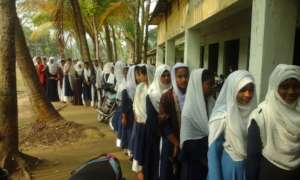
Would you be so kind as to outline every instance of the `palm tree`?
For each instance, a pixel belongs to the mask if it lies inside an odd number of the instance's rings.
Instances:
[[[141,61],[141,45],[140,47],[141,43],[140,43],[141,41],[141,32],[139,18],[140,20],[140,14],[141,0],[136,0],[135,15],[135,50],[134,63],[140,63]]]
[[[1,39],[0,44],[1,51],[0,52],[0,74],[1,72],[0,82],[0,132],[2,136],[0,143],[0,157],[1,167],[5,167],[5,163],[8,157],[6,156],[16,153],[18,150],[18,125],[17,121],[18,117],[17,108],[16,82],[15,60],[14,35],[14,14],[10,12],[15,6],[15,1],[11,0],[1,0],[0,7],[0,16],[6,18],[1,18],[0,25],[0,35]]]
[[[82,18],[80,5],[78,0],[70,0],[70,1],[72,8],[73,15],[75,22],[76,31],[78,36],[80,48],[80,50],[82,57],[84,60],[85,61],[91,61],[89,49],[86,37],[86,33],[83,21],[83,18]]]
[[[8,168],[11,174],[16,172],[20,173],[19,179],[31,179],[27,171],[28,164],[26,160],[32,160],[35,158],[32,158],[19,152],[18,129],[18,114],[17,105],[16,82],[16,68],[15,37],[15,18],[16,20],[15,1],[13,0],[0,0],[0,15],[1,19],[0,24],[0,35],[1,39],[0,44],[1,51],[0,52],[0,74],[1,72],[0,81],[0,132],[1,136],[0,145],[0,166],[4,168]]]
[[[147,0],[147,4],[145,14],[144,19],[143,19],[145,23],[144,24],[145,31],[145,35],[143,43],[143,62],[146,63],[147,63],[147,58],[148,44],[149,30],[150,14],[150,10],[151,0]]]

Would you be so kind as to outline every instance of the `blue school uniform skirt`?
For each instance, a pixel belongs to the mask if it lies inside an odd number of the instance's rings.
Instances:
[[[208,153],[208,168],[209,168],[207,180],[246,180],[245,171],[245,161],[234,161],[224,149],[223,146],[224,140],[223,138],[219,138],[214,142],[210,145]]]

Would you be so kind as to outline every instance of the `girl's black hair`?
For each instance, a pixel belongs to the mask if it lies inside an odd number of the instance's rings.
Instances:
[[[138,74],[147,74],[147,70],[146,66],[136,66],[135,68],[135,72]]]
[[[134,69],[135,73],[139,73],[140,69],[140,67],[139,66],[135,66],[135,67]]]
[[[202,74],[202,82],[204,82],[208,80],[213,80],[214,78],[213,73],[208,70],[204,70]]]
[[[146,66],[142,66],[141,68],[140,66],[140,70],[139,73],[141,74],[145,74],[143,75],[147,74],[147,70]]]

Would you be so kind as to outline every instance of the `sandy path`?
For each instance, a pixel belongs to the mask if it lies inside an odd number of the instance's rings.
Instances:
[[[115,134],[109,129],[107,125],[98,123],[96,121],[96,113],[94,109],[80,106],[72,106],[70,105],[59,111],[66,120],[97,127],[105,136],[101,138],[97,137],[83,140],[72,144],[52,147],[43,147],[27,149],[26,148],[25,153],[38,157],[47,161],[36,168],[32,173],[33,178],[37,180],[61,180],[68,179],[70,172],[84,162],[94,157],[103,153],[111,153],[117,156],[121,163],[123,173],[127,180],[134,180],[134,174],[130,170],[131,164],[128,160],[128,157],[124,155],[120,149],[115,147]],[[29,128],[30,123],[35,118],[32,118],[32,113],[28,105],[30,103],[23,97],[19,97],[19,119],[20,123],[19,128]],[[54,106],[63,106],[59,103]]]

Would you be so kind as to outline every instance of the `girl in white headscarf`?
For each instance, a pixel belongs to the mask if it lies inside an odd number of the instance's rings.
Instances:
[[[129,156],[132,151],[132,142],[130,142],[130,137],[131,137],[134,119],[133,110],[133,98],[137,84],[135,73],[136,66],[131,66],[128,71],[126,79],[126,85],[124,89],[122,90],[121,113],[121,147]]]
[[[74,82],[74,99],[73,104],[76,105],[82,105],[82,89],[83,77],[84,67],[84,63],[82,61],[78,61],[75,65],[75,69]]]
[[[253,76],[248,71],[242,70],[232,72],[226,80],[222,88],[212,113],[209,123],[209,141],[208,164],[209,171],[208,174],[208,180],[245,180],[245,162],[246,156],[247,134],[247,125],[249,122],[249,116],[256,106],[256,99],[254,81]]]
[[[60,59],[58,62],[58,78],[57,89],[60,101],[63,102],[64,100],[64,76],[63,69],[65,62],[63,59]]]
[[[54,57],[50,57],[49,60],[49,62],[47,64],[46,74],[47,78],[46,91],[47,96],[49,101],[54,102],[59,100],[58,92],[57,90],[58,72],[58,65]]]
[[[148,89],[148,94],[146,98],[146,113],[147,115],[145,131],[145,139],[146,143],[144,145],[144,157],[142,165],[143,167],[143,174],[146,179],[152,180],[159,179],[159,159],[160,153],[159,149],[160,145],[160,135],[159,131],[158,118],[159,106],[161,95],[171,87],[170,71],[170,67],[167,65],[161,65],[157,67],[155,72],[154,79],[152,83]]]
[[[47,64],[49,71],[50,74],[55,75],[57,74],[58,69],[58,65],[54,57],[50,57],[48,63]]]
[[[90,62],[86,62],[84,63],[83,78],[83,89],[82,98],[83,104],[84,106],[88,106],[90,105],[91,97],[91,78],[92,76],[91,67],[89,63]]]
[[[186,65],[181,63],[177,63],[171,70],[171,76],[172,88],[167,91],[161,96],[159,108],[159,123],[161,128],[162,144],[160,162],[160,169],[159,171],[161,180],[178,179],[179,177],[179,164],[177,160],[178,156],[179,148],[180,143],[179,138],[181,119],[181,111],[183,107],[187,87],[189,78],[189,70]]]
[[[64,102],[66,102],[70,103],[73,99],[73,91],[72,74],[73,68],[72,64],[72,60],[70,59],[68,59],[64,65],[63,69],[64,75],[64,87],[63,85],[64,91]]]
[[[118,60],[120,61],[117,61],[115,65],[114,72],[116,80],[116,85],[115,89],[117,90],[119,85],[121,84],[124,78],[123,70],[126,66],[126,64],[122,61]]]
[[[122,102],[122,93],[126,88],[126,79],[129,67],[126,67],[126,66],[122,69],[123,71],[123,78],[122,82],[118,85],[118,87],[116,95],[116,103],[117,105],[116,110],[113,117],[113,124],[114,130],[117,134],[116,146],[119,147],[121,147],[121,139],[122,133],[121,120],[122,106],[121,108]]]
[[[107,97],[111,95],[113,93],[115,93],[116,77],[115,79],[114,71],[114,67],[113,63],[106,63],[104,66],[102,78],[102,83],[101,87],[103,88],[104,92],[103,92],[105,97]]]
[[[140,67],[139,74],[141,82],[137,87],[136,90],[134,98],[133,107],[135,118],[136,125],[135,132],[134,144],[133,151],[133,162],[132,169],[134,172],[141,173],[142,169],[143,153],[144,144],[145,126],[146,121],[147,117],[146,108],[146,98],[148,90],[148,88],[151,83],[153,79],[154,71],[153,67],[152,67],[148,65],[143,65],[141,66]]]
[[[263,180],[268,179],[277,180],[300,179],[300,66],[279,64],[273,71],[269,79],[269,87],[265,99],[252,114],[248,129],[247,168],[247,180]]]
[[[214,77],[207,70],[203,69],[199,69],[192,71],[189,82],[186,94],[186,97],[182,113],[181,121],[180,138],[181,154],[180,158],[182,163],[181,178],[183,180],[192,180],[196,179],[201,180],[206,180],[207,172],[207,162],[208,140],[208,120],[215,102],[214,96]]]
[[[117,83],[116,82],[116,79],[114,73],[114,64],[112,63],[107,63],[104,65],[103,74],[104,76],[103,77],[104,83],[113,84]]]

